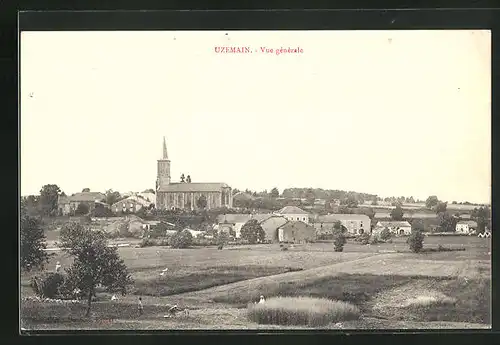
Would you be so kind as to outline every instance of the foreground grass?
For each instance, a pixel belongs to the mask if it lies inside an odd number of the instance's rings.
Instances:
[[[360,318],[360,310],[355,306],[345,302],[329,300],[328,299],[305,297],[275,297],[267,300],[262,304],[249,304],[248,309],[248,315],[249,319],[260,324],[295,325],[306,325],[312,327],[319,326],[323,326],[333,322],[356,320]]]
[[[304,284],[294,281],[279,284],[277,289],[273,286],[272,291],[258,291],[268,298],[275,296],[291,297],[308,296],[319,298],[326,298],[350,303],[360,308],[364,315],[404,321],[443,321],[481,323],[486,324],[491,323],[490,297],[491,287],[491,279],[483,277],[473,279],[450,277],[401,276],[362,274],[342,274],[337,276],[318,279]],[[236,307],[241,307],[249,301],[244,295],[226,294],[214,298],[214,302],[231,304]]]

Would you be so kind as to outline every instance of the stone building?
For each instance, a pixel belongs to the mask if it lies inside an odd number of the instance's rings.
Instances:
[[[177,209],[192,210],[204,208],[205,209],[224,207],[232,208],[233,200],[231,187],[224,183],[203,183],[181,182],[171,182],[170,167],[170,161],[168,157],[165,138],[163,138],[163,158],[158,160],[157,167],[156,196],[156,209]]]
[[[82,192],[80,193],[76,193],[70,196],[58,196],[58,213],[61,215],[72,215],[76,210],[80,204],[86,204],[90,212],[94,209],[96,202],[102,202],[105,198],[105,194],[98,192]]]

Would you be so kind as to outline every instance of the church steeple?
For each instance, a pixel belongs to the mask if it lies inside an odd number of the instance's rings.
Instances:
[[[169,160],[168,159],[167,149],[165,135],[163,138],[163,158],[161,159],[165,160]]]
[[[157,180],[156,185],[157,191],[166,188],[170,183],[170,161],[168,157],[165,137],[163,137],[163,153],[162,158],[157,161]]]

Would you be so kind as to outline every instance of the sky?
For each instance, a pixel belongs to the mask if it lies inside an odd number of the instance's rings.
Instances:
[[[301,187],[347,190],[387,196],[411,196],[425,200],[430,194],[449,201],[490,202],[491,179],[491,31],[463,31],[459,30],[413,31],[241,31],[41,32],[22,32],[20,70],[21,195],[37,194],[44,184],[56,184],[68,195],[89,187],[92,191],[116,190],[124,192],[155,188],[157,160],[161,158],[163,135],[167,142],[173,182],[178,182],[182,173],[191,175],[193,182],[224,182],[237,189],[265,190]],[[251,54],[217,54],[214,49],[221,46],[250,46]],[[301,54],[260,54],[261,48],[302,48]]]

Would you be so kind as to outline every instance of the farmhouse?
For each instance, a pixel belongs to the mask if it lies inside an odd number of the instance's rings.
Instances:
[[[301,221],[286,221],[288,222],[278,227],[278,241],[281,242],[302,243],[314,241],[316,237],[316,232],[314,227]]]
[[[260,222],[260,224],[266,234],[266,240],[272,241],[274,242],[278,241],[278,228],[282,226],[288,222],[288,220],[282,216],[276,215],[272,215],[271,213],[270,217],[268,217]]]
[[[233,199],[231,187],[224,183],[198,183],[186,182],[172,183],[170,172],[170,161],[168,157],[166,143],[164,137],[163,144],[163,154],[162,159],[158,160],[157,165],[156,198],[156,209],[184,209],[191,210],[204,208],[209,209],[223,207],[231,208],[233,203]]]
[[[369,233],[371,229],[371,221],[369,217],[365,215],[359,214],[330,214],[323,216],[319,216],[314,219],[313,224],[315,229],[318,234],[324,233],[331,232],[336,222],[340,221],[343,226],[347,229],[350,234],[361,234],[367,232]]]
[[[251,219],[252,215],[250,214],[226,214],[224,215],[219,215],[217,218],[217,225],[218,225],[217,229],[224,232],[229,233],[234,232],[236,238],[239,238],[241,234],[241,228],[247,221]]]
[[[270,214],[230,214],[222,215],[218,216],[217,223],[218,221],[217,227],[220,231],[224,231],[228,233],[232,231],[236,234],[235,238],[240,238],[241,233],[241,229],[245,223],[252,219],[256,219],[266,233],[266,239],[271,240],[276,237],[277,227],[287,222],[285,218],[274,214],[268,213]]]
[[[95,202],[99,202],[105,199],[105,195],[103,193],[95,192],[84,192],[80,193],[77,193],[70,196],[58,196],[58,211],[60,215],[69,215],[74,214],[75,211],[80,204],[86,204],[91,212],[95,206]]]
[[[477,226],[478,226],[476,222],[471,220],[467,220],[469,221],[459,221],[456,225],[456,232],[466,234],[473,233],[477,230]]]
[[[285,206],[285,207],[274,213],[281,216],[282,216],[288,220],[291,221],[301,221],[305,223],[309,223],[309,214],[305,211],[295,206]]]
[[[116,213],[122,212],[123,213],[133,213],[138,211],[144,207],[150,207],[153,203],[141,197],[137,196],[131,196],[127,198],[117,202],[111,206],[111,210]]]
[[[380,234],[380,232],[386,228],[388,228],[391,233],[393,233],[397,235],[407,235],[411,234],[411,225],[409,222],[405,221],[379,221],[376,225],[372,232],[374,234]]]

